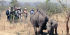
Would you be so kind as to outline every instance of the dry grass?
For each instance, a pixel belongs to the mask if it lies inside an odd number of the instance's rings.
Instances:
[[[17,25],[11,28],[10,26],[10,24],[7,20],[6,17],[5,12],[3,12],[0,22],[0,35],[34,35],[34,30],[31,23],[30,24],[29,18],[30,18],[28,14],[27,22],[26,24],[23,20],[22,24],[21,26],[19,21],[17,24]],[[64,21],[65,19],[66,18],[62,15],[64,14],[56,14],[52,16],[51,19],[53,18],[57,20],[56,17],[56,15],[58,15],[58,27],[57,31],[59,35],[65,35],[66,33],[66,29],[65,25],[66,25]],[[47,30],[44,30],[44,32],[47,32]],[[14,25],[12,24],[11,24],[12,27]],[[24,16],[23,19],[24,21]],[[70,25],[70,21],[69,24]],[[68,27],[70,28],[70,26]],[[60,23],[60,21],[61,21],[61,22]],[[69,33],[70,33],[70,32],[69,31]]]

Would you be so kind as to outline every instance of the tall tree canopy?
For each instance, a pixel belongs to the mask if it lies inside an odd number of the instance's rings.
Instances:
[[[10,4],[12,5],[10,6],[18,6],[18,1],[16,0],[11,0]]]

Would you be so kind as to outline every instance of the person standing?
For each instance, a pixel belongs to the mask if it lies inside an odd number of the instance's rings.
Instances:
[[[35,10],[38,12],[39,10],[40,9]]]
[[[10,9],[12,8],[8,7],[10,8],[6,11],[7,19],[9,22],[10,20]]]
[[[25,18],[25,22],[26,22],[27,14],[28,10],[27,12],[27,8],[24,9]]]
[[[22,14],[21,16],[22,12],[22,11],[20,7],[18,9],[19,17],[21,20]]]
[[[31,11],[30,10],[30,15],[32,15],[35,11],[34,12],[33,7]]]
[[[19,13],[17,9],[17,6],[15,9],[15,17],[18,17],[19,19],[19,14],[17,13]]]
[[[10,24],[13,20],[14,22],[15,14],[15,10],[14,12],[13,7],[11,7],[10,18]]]

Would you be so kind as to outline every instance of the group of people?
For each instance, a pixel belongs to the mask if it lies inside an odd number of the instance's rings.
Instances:
[[[19,18],[21,18],[22,11],[20,7],[16,8],[18,7],[8,7],[10,8],[6,11],[7,19],[8,21],[12,22],[14,20],[12,19],[17,20]]]
[[[28,11],[27,12],[27,8],[26,8],[22,11],[20,7],[16,8],[18,7],[8,7],[10,8],[6,11],[7,19],[8,21],[12,22],[14,18],[15,21],[21,18],[21,16],[24,12],[25,16],[25,20],[26,20]],[[35,11],[34,12],[33,7],[30,11],[30,15],[32,15]],[[38,9],[37,10],[38,12]]]

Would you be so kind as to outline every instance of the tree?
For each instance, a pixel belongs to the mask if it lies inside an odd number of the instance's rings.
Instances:
[[[57,3],[49,2],[51,0],[47,0],[45,5],[47,6],[45,8],[44,5],[43,6],[44,8],[41,8],[45,10],[46,9],[47,14],[51,15],[57,13],[61,13],[63,9],[61,9],[61,5]]]
[[[1,5],[0,9],[3,10],[4,8],[5,1],[3,0],[1,2],[0,0],[0,5]]]
[[[11,3],[10,1],[11,6],[13,6],[14,8],[14,6],[18,7],[18,5],[19,5],[17,0],[11,0]]]
[[[68,24],[70,13],[68,13],[67,7],[64,7],[66,6],[62,4],[60,0],[56,0],[65,8],[64,11],[65,9],[66,19],[66,35],[69,35],[69,29]],[[67,2],[67,0],[65,1]],[[67,5],[67,3],[65,4]]]
[[[32,6],[28,3],[24,3],[23,6],[25,7],[29,7]]]
[[[46,0],[46,3],[50,1],[51,0]]]

